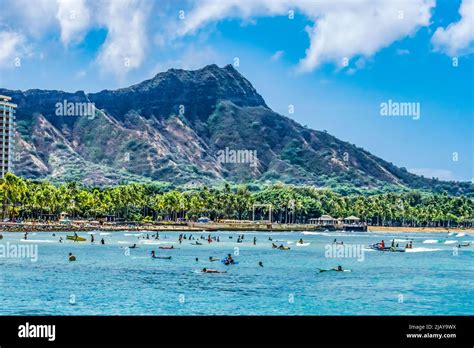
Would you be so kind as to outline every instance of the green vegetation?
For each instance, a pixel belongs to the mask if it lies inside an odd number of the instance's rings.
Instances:
[[[112,215],[118,219],[141,222],[162,220],[195,219],[201,216],[207,216],[213,219],[252,219],[252,204],[272,204],[273,221],[285,223],[306,223],[309,218],[319,217],[323,214],[328,214],[334,217],[359,216],[363,221],[374,225],[451,227],[455,226],[472,227],[474,220],[474,201],[471,197],[451,196],[445,193],[439,194],[431,194],[415,191],[366,195],[341,195],[330,190],[311,187],[274,184],[262,188],[254,185],[241,185],[232,187],[227,183],[219,187],[209,188],[205,186],[191,189],[181,187],[177,188],[163,183],[141,184],[136,183],[119,185],[108,187],[87,187],[75,182],[71,182],[55,185],[49,182],[24,180],[8,172],[4,179],[0,179],[0,197],[2,216],[11,220],[40,219],[46,215],[58,218],[63,211],[71,217],[93,219]],[[269,212],[264,209],[257,209],[256,219],[266,218]]]

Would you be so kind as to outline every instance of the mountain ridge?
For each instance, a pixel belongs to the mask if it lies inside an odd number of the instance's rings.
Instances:
[[[142,82],[123,88],[92,93],[34,89],[22,92],[0,89],[0,94],[10,95],[17,105],[17,156],[14,166],[16,174],[33,179],[47,178],[54,181],[78,180],[89,185],[106,185],[129,181],[166,181],[182,185],[214,184],[222,181],[262,183],[280,181],[286,183],[314,185],[320,187],[335,187],[340,185],[362,189],[381,188],[388,185],[393,189],[408,189],[447,190],[459,194],[474,191],[471,183],[451,183],[420,177],[394,165],[364,150],[339,139],[325,132],[305,128],[297,122],[270,109],[251,83],[231,65],[221,68],[214,64],[196,70],[170,69]],[[235,150],[255,150],[259,164],[254,168],[241,163],[219,163],[217,152],[225,147]],[[66,100],[72,103],[94,103],[98,110],[93,117],[56,115],[55,105]]]

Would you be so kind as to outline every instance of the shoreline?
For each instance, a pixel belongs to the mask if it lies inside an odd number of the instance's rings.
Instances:
[[[92,231],[113,232],[135,231],[142,232],[164,232],[168,231],[179,232],[216,232],[220,231],[251,232],[296,232],[307,231],[322,232],[329,231],[322,227],[318,227],[314,225],[300,224],[283,225],[277,224],[247,224],[243,225],[233,224],[214,223],[200,224],[195,223],[187,224],[143,225],[98,225],[78,224],[66,225],[54,223],[55,224],[26,224],[4,223],[0,225],[0,232],[16,232],[20,233],[31,232],[88,232]],[[367,232],[398,233],[427,233],[474,232],[474,228],[422,227],[367,226]],[[346,232],[342,229],[331,229],[330,232]],[[362,231],[358,233],[366,233]]]
[[[467,232],[472,233],[474,232],[474,228],[461,228],[431,227],[404,227],[372,226],[368,226],[368,232],[397,232],[401,233],[408,232],[431,233],[438,233],[461,232]]]

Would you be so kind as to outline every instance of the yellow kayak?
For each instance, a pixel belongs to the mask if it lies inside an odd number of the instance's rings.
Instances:
[[[66,239],[76,241],[86,241],[86,238],[85,238],[78,236],[67,236]]]

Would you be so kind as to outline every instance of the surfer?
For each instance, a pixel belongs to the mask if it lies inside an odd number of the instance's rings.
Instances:
[[[217,258],[213,258],[211,255],[209,258],[209,261],[213,262],[218,261],[220,260]]]
[[[224,264],[227,265],[234,264],[235,262],[232,257],[231,254],[227,254],[229,255],[224,259]]]
[[[76,261],[76,258],[70,251],[69,256],[68,258],[70,262],[75,261]]]
[[[128,248],[133,249],[137,248],[137,245],[136,244],[132,244],[134,245]]]
[[[101,244],[104,245],[105,245],[105,241],[103,237],[101,240]]]
[[[253,244],[256,245],[257,238],[255,236],[253,239]]]
[[[322,269],[318,268],[318,269],[320,273],[323,272],[331,271],[342,272],[349,272],[352,270],[346,270],[342,268],[343,267],[339,265],[339,266],[336,267],[338,268],[326,269]]]
[[[220,271],[212,269],[203,268],[201,272],[206,273],[226,273],[226,271]]]
[[[94,241],[94,235],[91,235],[91,243],[94,243],[95,239]]]
[[[304,242],[302,238],[300,238],[300,241],[299,239],[298,244],[304,244]]]
[[[262,260],[261,262],[260,260],[258,264],[260,267],[264,267],[263,264]]]

